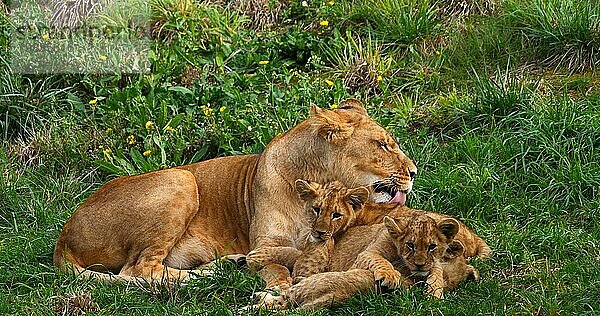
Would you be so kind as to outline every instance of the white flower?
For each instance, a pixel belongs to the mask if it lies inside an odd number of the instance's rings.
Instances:
[[[306,1],[302,1],[301,5],[304,7],[308,7],[308,2]]]

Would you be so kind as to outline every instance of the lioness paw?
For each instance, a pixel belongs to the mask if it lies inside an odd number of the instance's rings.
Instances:
[[[374,276],[376,281],[380,281],[381,286],[386,287],[390,289],[394,289],[398,287],[402,279],[402,275],[397,271],[392,269],[382,269],[375,271]]]

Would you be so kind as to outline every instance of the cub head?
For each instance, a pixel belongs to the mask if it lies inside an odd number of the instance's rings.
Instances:
[[[309,120],[315,134],[324,140],[327,148],[322,153],[330,174],[328,181],[338,180],[350,187],[365,186],[372,191],[371,200],[378,203],[392,203],[405,204],[407,194],[411,191],[417,171],[415,164],[400,149],[393,136],[387,131],[366,115],[366,110],[360,101],[353,99],[348,99],[341,102],[336,110],[321,109],[315,105],[311,105],[311,116]]]
[[[419,214],[411,217],[396,219],[386,216],[384,219],[384,224],[396,247],[398,254],[403,260],[406,266],[413,274],[424,276],[429,273],[435,261],[440,261],[449,244],[457,234],[459,227],[459,222],[452,218],[444,219],[438,222],[426,215]]]
[[[353,189],[348,189],[341,183],[336,181],[323,185],[313,182],[308,182],[300,179],[295,182],[296,191],[305,205],[306,211],[313,215],[313,220],[311,226],[311,231],[309,237],[309,242],[318,242],[327,240],[343,232],[355,222],[358,213],[368,199],[369,195],[368,189],[361,187]]]

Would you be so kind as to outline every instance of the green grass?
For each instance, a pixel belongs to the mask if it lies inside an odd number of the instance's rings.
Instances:
[[[60,74],[21,75],[10,72],[15,53],[27,58],[26,52],[11,50],[12,34],[23,20],[3,14],[0,26],[0,314],[41,315],[86,312],[93,315],[232,315],[251,302],[251,293],[265,286],[259,278],[225,264],[214,277],[194,280],[189,286],[141,288],[102,284],[57,272],[52,265],[53,244],[69,214],[103,183],[116,176],[141,173],[215,157],[260,152],[271,139],[306,117],[311,101],[325,108],[349,96],[363,99],[371,116],[395,135],[403,151],[417,162],[419,173],[408,206],[452,214],[462,220],[489,243],[496,253],[491,260],[472,262],[481,271],[482,281],[462,284],[443,301],[429,300],[417,290],[358,296],[336,308],[307,313],[312,315],[463,314],[598,314],[600,310],[600,98],[600,78],[597,73],[599,40],[597,2],[540,0],[523,2],[499,1],[492,10],[455,8],[425,1],[320,1],[294,2],[273,16],[281,17],[275,25],[256,30],[260,15],[246,17],[232,7],[166,0],[150,2],[151,16],[147,34],[139,35],[149,43],[150,73]],[[129,16],[119,7],[93,23],[107,24],[129,35]],[[90,48],[91,57],[101,53]],[[41,36],[35,28],[28,34]]]

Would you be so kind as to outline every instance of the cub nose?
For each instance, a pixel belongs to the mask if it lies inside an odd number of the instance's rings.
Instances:
[[[423,263],[424,264],[419,264],[415,263],[415,266],[417,270],[422,270],[424,268],[425,264]]]

